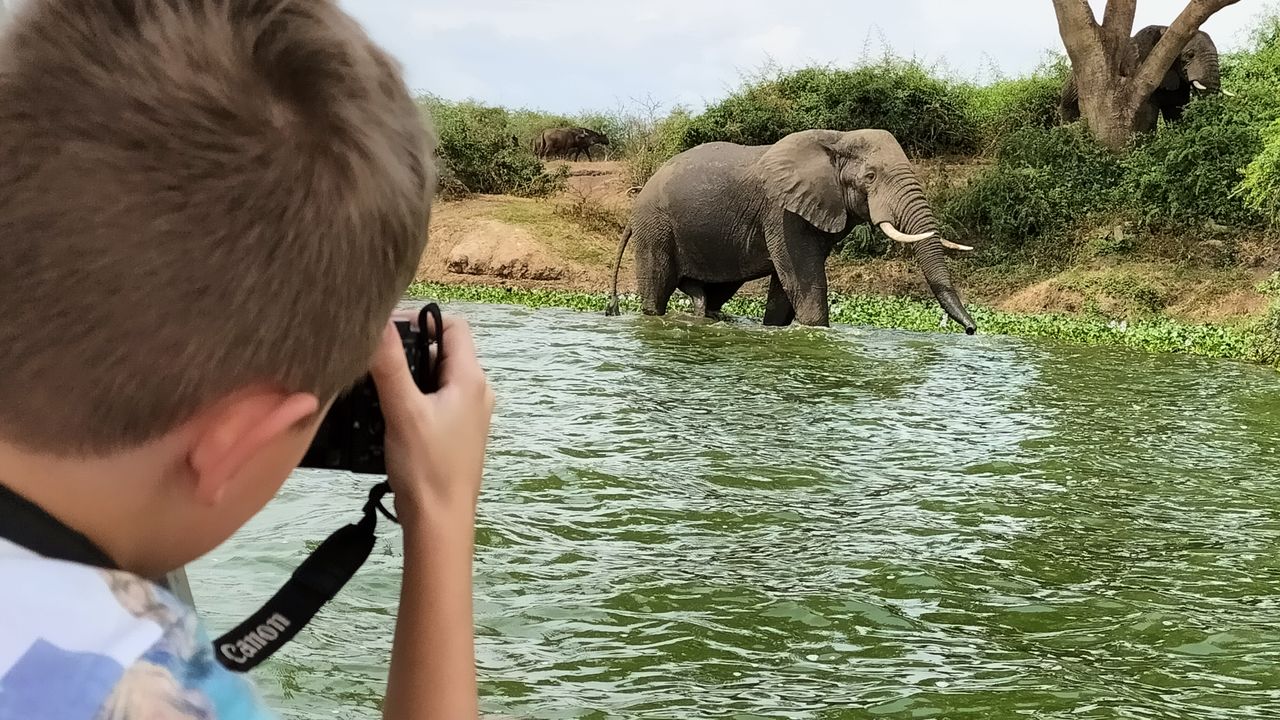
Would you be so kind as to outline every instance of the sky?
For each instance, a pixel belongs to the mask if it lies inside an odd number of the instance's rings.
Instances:
[[[1061,44],[1051,0],[787,0],[439,0],[340,0],[376,40],[402,62],[410,87],[445,97],[564,113],[613,109],[653,100],[665,107],[681,103],[695,110],[724,96],[743,76],[769,63],[784,67],[818,64],[851,65],[866,55],[879,57],[887,46],[895,54],[942,65],[965,78],[988,79],[993,66],[1008,76],[1029,72]],[[1243,0],[1219,13],[1204,26],[1224,51],[1241,46],[1255,17],[1269,5],[1261,0]],[[1139,0],[1136,29],[1149,24],[1169,24],[1189,0]],[[1099,17],[1106,0],[1091,0]]]

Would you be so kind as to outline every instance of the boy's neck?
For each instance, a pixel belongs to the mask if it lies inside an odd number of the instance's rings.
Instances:
[[[0,440],[0,485],[39,507],[59,522],[81,534],[111,559],[117,567],[151,578],[161,577],[170,568],[158,567],[152,556],[154,549],[147,528],[155,525],[155,491],[163,485],[163,477],[155,471],[156,448],[148,448],[101,458],[64,458],[28,452]]]

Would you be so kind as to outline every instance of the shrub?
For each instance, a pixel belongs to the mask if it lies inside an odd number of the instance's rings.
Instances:
[[[1261,150],[1246,168],[1238,191],[1247,207],[1273,225],[1280,225],[1280,15],[1273,14],[1262,21],[1254,31],[1251,50],[1228,56],[1223,64],[1224,86],[1237,94],[1234,104],[1250,113],[1255,124],[1263,128],[1260,132]]]
[[[652,109],[645,114],[631,116],[631,120],[627,125],[628,132],[625,137],[624,151],[628,168],[628,181],[634,186],[643,186],[659,167],[681,150],[681,143],[691,119],[688,111],[678,106],[666,116],[659,118]]]
[[[999,79],[989,85],[970,88],[970,108],[983,151],[996,150],[1001,139],[1022,128],[1050,128],[1059,123],[1058,105],[1062,87],[1071,68],[1064,57],[1056,56],[1027,77],[1014,79]]]
[[[574,189],[569,192],[569,202],[556,205],[555,213],[590,232],[611,236],[616,236],[621,233],[628,220],[627,214],[623,209],[603,203],[597,198],[585,191]]]
[[[448,194],[480,193],[525,196],[545,196],[564,188],[567,175],[563,170],[548,174],[530,148],[512,143],[513,132],[510,115],[507,110],[469,101],[456,103],[428,97],[421,100],[435,124],[439,139],[437,151],[441,168],[441,189]]]
[[[892,242],[869,223],[863,223],[853,227],[847,236],[838,243],[835,251],[838,256],[845,259],[854,259],[885,256],[892,248]]]
[[[1222,64],[1223,86],[1237,95],[1235,104],[1251,111],[1255,118],[1265,124],[1280,117],[1280,14],[1273,13],[1262,19],[1252,32],[1250,46],[1243,51],[1224,56]]]
[[[1247,206],[1252,210],[1260,214],[1272,225],[1280,224],[1280,121],[1275,121],[1262,133],[1263,149],[1244,171],[1244,177],[1239,190]]]
[[[1249,328],[1249,359],[1280,368],[1280,272],[1275,272],[1265,281],[1258,285],[1257,290],[1272,299],[1264,315]]]
[[[1236,190],[1244,178],[1244,170],[1263,148],[1262,134],[1252,111],[1229,98],[1205,98],[1196,100],[1188,107],[1182,119],[1138,140],[1138,145],[1125,161],[1126,173],[1123,189],[1138,219],[1149,225],[1166,226],[1202,226],[1207,222],[1236,227],[1250,227],[1261,222],[1262,216],[1247,204]]]
[[[910,154],[933,155],[970,152],[976,145],[977,133],[968,106],[968,91],[933,75],[917,62],[890,58],[845,71],[822,66],[789,72],[771,71],[746,82],[740,90],[709,108],[689,124],[684,134],[683,148],[713,141],[727,141],[750,145],[770,144],[795,131],[818,128],[845,130],[876,128],[891,131]]]
[[[1071,250],[1066,243],[1070,231],[1084,220],[1111,211],[1115,201],[1115,190],[1122,176],[1122,162],[1097,144],[1082,127],[1077,125],[1049,128],[1025,127],[1002,139],[993,164],[964,187],[933,200],[943,226],[950,236],[964,238],[982,246],[981,258],[988,262],[998,262],[1031,250],[1051,255]]]

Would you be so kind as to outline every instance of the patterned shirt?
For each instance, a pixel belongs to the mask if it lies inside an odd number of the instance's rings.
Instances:
[[[210,642],[191,609],[158,586],[129,573],[47,558],[0,538],[0,720],[265,720],[276,718],[264,705],[248,680],[223,668],[215,659]]]

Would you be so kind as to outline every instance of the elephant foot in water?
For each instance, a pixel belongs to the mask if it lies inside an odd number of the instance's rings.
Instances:
[[[723,312],[722,308],[741,287],[743,283],[738,282],[720,283],[704,283],[686,280],[679,285],[680,290],[690,297],[692,302],[691,313],[697,318],[704,318],[713,322],[723,322],[730,321],[733,317]]]

